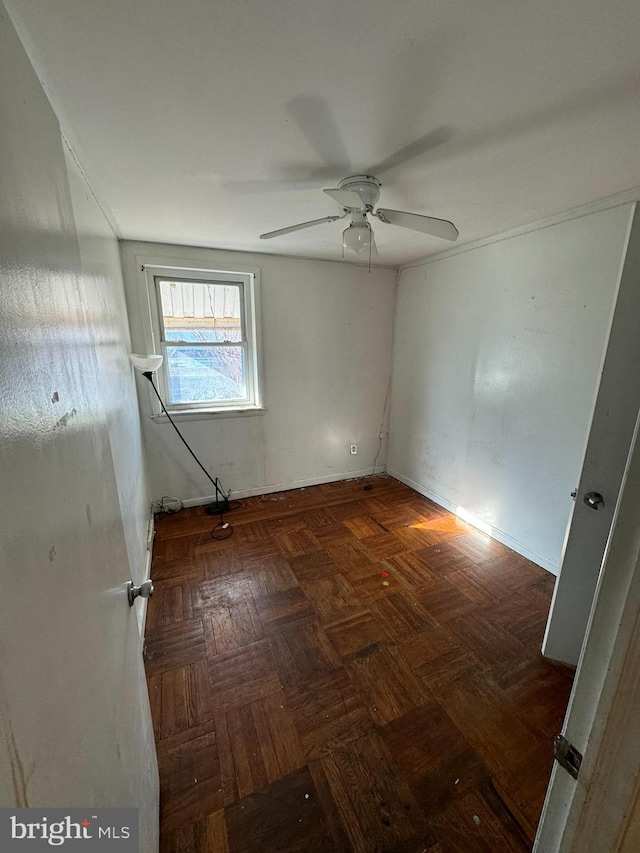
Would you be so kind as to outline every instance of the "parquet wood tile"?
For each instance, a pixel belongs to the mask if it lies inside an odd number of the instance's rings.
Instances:
[[[161,674],[161,698],[162,710],[161,737],[165,738],[185,730],[189,727],[187,691],[187,667],[180,667]]]
[[[417,552],[416,556],[424,566],[431,570],[432,574],[440,576],[445,576],[457,571],[472,570],[477,565],[458,548],[450,542],[443,542],[423,549]]]
[[[509,548],[486,534],[477,531],[471,532],[464,536],[456,537],[451,544],[471,559],[477,562],[481,562],[503,556],[512,557],[517,556],[518,560],[520,559],[519,555],[515,555]]]
[[[302,517],[306,526],[317,535],[317,530],[335,525],[337,521],[336,517],[329,508],[319,507],[319,508],[302,513]]]
[[[246,797],[304,765],[302,749],[297,732],[281,691],[232,710],[216,718],[217,729],[225,733],[220,742],[219,750],[221,754],[222,781],[224,790],[233,790],[238,798]]]
[[[145,657],[161,781],[161,853],[237,853],[241,851],[373,851],[389,853],[450,853],[454,851],[523,851],[531,848],[551,768],[553,737],[560,729],[573,677],[567,669],[543,660],[539,650],[554,583],[553,576],[386,475],[237,501],[229,515],[234,525],[234,537],[219,543],[210,537],[213,521],[200,506],[158,519],[153,561],[156,594],[148,604]]]
[[[269,853],[277,851],[284,853],[300,853],[305,850],[311,853],[325,853],[334,849],[330,829],[308,768],[304,768],[265,787],[257,793],[236,802],[225,810],[229,848],[234,853]]]
[[[236,543],[236,550],[244,568],[248,568],[253,564],[270,561],[275,558],[281,556],[281,550],[273,537],[261,540],[245,541]],[[239,533],[242,535],[242,526]]]
[[[229,853],[226,825],[224,810],[220,809],[190,824],[181,825],[178,829],[173,832],[165,831],[161,833],[160,846],[160,853]]]
[[[183,610],[183,586],[179,585],[167,589],[164,595],[163,624],[168,624],[175,622],[183,621],[184,617]]]
[[[363,603],[357,595],[354,589],[340,572],[332,576],[321,578],[303,583],[304,592],[320,621],[325,626],[362,613],[366,610]]]
[[[327,576],[332,576],[340,570],[339,565],[335,562],[327,551],[321,549],[311,553],[288,559],[288,565],[299,582],[312,581],[320,577]]]
[[[484,795],[478,791],[469,793],[464,799],[455,803],[434,822],[443,853],[498,853],[527,853],[530,849],[530,845],[510,816],[507,809],[502,809],[497,813]]]
[[[400,538],[390,531],[380,531],[372,536],[369,536],[360,540],[366,551],[378,560],[383,560],[397,555],[408,550],[411,546],[403,542]]]
[[[462,644],[452,632],[451,625],[434,627],[413,636],[399,647],[399,654],[434,696],[446,696],[446,692],[450,685],[475,677],[481,676],[488,669],[473,652]]]
[[[427,700],[428,694],[413,674],[409,666],[397,655],[396,650],[385,647],[378,647],[371,649],[367,649],[344,665],[367,705],[370,714],[378,725],[383,725],[414,709]]]
[[[282,630],[288,626],[301,621],[307,621],[316,615],[302,587],[297,586],[267,595],[255,596],[255,605],[266,634],[272,634]]]
[[[487,669],[501,670],[515,665],[528,658],[528,648],[513,635],[491,618],[491,611],[484,609],[478,609],[454,620],[449,627],[459,641],[471,651],[485,664]]]
[[[160,834],[170,833],[207,816],[211,812],[222,808],[223,803],[220,794],[220,781],[216,778],[209,778],[203,781],[199,781],[170,797],[164,797],[161,788],[160,823]]]
[[[147,634],[145,640],[145,652],[147,675],[157,674],[202,660],[204,655],[204,633],[201,619],[194,619],[162,626]]]
[[[291,687],[331,672],[340,667],[341,662],[323,629],[314,621],[306,621],[296,624],[292,624],[284,630],[271,636],[271,646],[275,665],[282,683],[285,687]]]
[[[209,658],[207,663],[211,690],[211,701],[214,711],[219,713],[232,708],[242,706],[277,691],[281,685],[274,665],[269,642],[265,639],[228,653],[219,654]]]
[[[320,760],[353,852],[376,853],[383,850],[403,850],[422,845],[429,839],[429,830],[424,814],[412,794],[405,777],[401,774],[380,737],[373,733],[333,751]]]
[[[157,699],[158,705],[158,739],[169,737],[199,725],[204,722],[210,720],[213,714],[208,668],[205,660],[199,660],[192,664],[167,671],[155,677],[158,681]]]
[[[494,605],[498,601],[504,600],[508,596],[508,592],[498,583],[493,584],[486,582],[485,578],[478,580],[474,573],[478,568],[474,563],[470,566],[449,572],[450,582],[468,598],[480,606],[487,605]]]
[[[556,671],[550,672],[539,657],[527,662],[523,662],[523,666],[515,671],[511,667],[495,679],[511,701],[520,718],[535,729],[551,738],[556,737],[558,726],[558,718],[562,719],[567,706],[572,686],[572,679],[567,673],[564,679]]]
[[[350,580],[357,594],[366,605],[379,599],[408,591],[408,587],[399,572],[388,572],[388,576],[382,575],[382,571],[388,571],[388,566],[382,560],[380,564],[371,566],[363,564],[350,573]]]
[[[147,636],[153,633],[164,625],[164,603],[166,592],[163,586],[156,585],[154,589],[153,606],[148,606],[146,616],[145,629]]]
[[[482,612],[494,623],[502,627],[530,649],[538,650],[541,646],[547,619],[548,604],[546,608],[540,608],[534,596],[529,597],[529,607],[525,610],[520,606],[518,606],[517,597],[510,596],[508,600],[503,601],[502,606],[498,609],[494,606],[486,605],[478,612]]]
[[[367,501],[360,499],[357,500],[348,502],[342,502],[332,507],[331,512],[336,521],[343,521],[356,519],[368,516],[367,507]]]
[[[449,621],[466,615],[476,610],[477,605],[472,598],[468,596],[455,586],[453,582],[445,576],[429,580],[425,586],[414,591],[414,595],[439,624],[444,624]]]
[[[442,702],[446,703],[448,693],[453,685],[475,678],[481,678],[487,669],[470,650],[459,645],[450,651],[435,659],[418,673],[421,683],[435,696]]]
[[[245,561],[253,596],[264,596],[287,590],[299,584],[298,580],[289,563],[285,558],[275,557],[270,559],[250,560]]]
[[[179,560],[192,560],[195,547],[210,539],[209,535],[204,530],[193,534],[176,536],[165,540],[164,545],[164,561],[168,563]]]
[[[459,534],[456,530],[439,529],[432,526],[431,522],[423,522],[412,525],[393,528],[393,532],[400,541],[405,549],[417,550],[423,548],[433,547],[437,545],[445,543]]]
[[[306,682],[292,686],[284,692],[303,745],[306,761],[314,760],[342,745],[361,736],[374,728],[374,724],[344,668]]]
[[[380,645],[390,645],[392,641],[389,633],[384,623],[374,617],[370,610],[365,610],[333,624],[326,629],[328,635],[332,643],[342,660],[346,660],[366,649]]]
[[[389,751],[407,779],[414,796],[427,814],[439,813],[457,799],[463,797],[489,780],[489,772],[484,762],[465,739],[463,734],[436,701],[432,700],[401,718],[388,724],[381,729],[381,735]]]
[[[191,581],[181,586],[182,592],[182,619],[185,621],[200,618],[202,609],[202,602],[200,594],[200,586],[199,582]]]
[[[243,570],[211,580],[204,581],[200,585],[200,594],[203,606],[208,610],[219,607],[228,607],[240,602],[252,599],[252,591],[248,573]]]
[[[368,515],[342,521],[344,525],[357,539],[366,539],[373,536],[377,536],[382,532],[388,532],[388,529],[380,522],[376,520],[374,516]]]
[[[203,572],[206,579],[212,580],[232,574],[241,570],[243,566],[242,559],[238,550],[232,544],[222,548],[216,547],[218,543],[211,542],[206,545],[195,547],[194,552],[194,561]]]
[[[351,535],[349,540],[331,544],[325,544],[325,549],[334,563],[353,581],[355,570],[360,569],[360,574],[369,574],[377,568],[377,560],[366,549],[362,542]],[[347,530],[344,524],[342,529]]]
[[[551,739],[541,736],[529,722],[524,724],[518,711],[491,678],[485,674],[481,680],[473,680],[451,687],[448,692],[445,710],[458,727],[463,726],[466,737],[484,761],[509,808],[529,835],[533,836],[540,809],[536,801],[544,796],[553,761]],[[469,708],[473,708],[473,715],[469,714]],[[528,772],[521,772],[524,766]]]
[[[204,724],[191,732],[189,737],[170,738],[165,741],[158,760],[164,803],[168,802],[178,793],[211,779],[219,779],[220,773],[217,739],[212,720],[208,724]]]
[[[352,849],[350,845],[328,782],[326,774],[320,759],[309,762],[308,767],[315,786],[316,792],[327,823],[332,842],[331,853],[348,853]]]
[[[385,560],[385,568],[392,575],[396,573],[405,585],[412,588],[421,587],[438,576],[428,566],[422,557],[425,549],[405,552],[400,555],[390,557]]]
[[[413,595],[410,590],[405,593],[397,592],[371,602],[369,606],[370,612],[386,625],[386,630],[394,643],[399,644],[422,631],[437,624],[435,620]]]
[[[263,638],[264,632],[253,598],[249,598],[227,606],[215,607],[207,611],[203,618],[206,652],[208,657],[214,657],[218,654],[233,651]]]
[[[345,524],[341,521],[337,521],[332,524],[318,528],[314,528],[313,532],[321,547],[326,548],[333,545],[339,547],[343,544],[349,545],[353,540],[353,534]]]
[[[419,524],[439,514],[423,508],[419,511],[407,502],[399,503],[385,499],[374,497],[368,501],[370,513],[382,524],[389,529],[404,527],[409,527],[415,524]]]
[[[313,533],[307,528],[301,528],[285,533],[276,534],[274,538],[277,545],[280,550],[285,557],[293,557],[311,553],[320,548],[320,543]]]
[[[195,560],[190,559],[186,560],[174,560],[170,562],[160,562],[157,567],[154,566],[154,581],[162,581],[164,590],[185,583],[197,583],[204,578],[204,571],[201,565],[197,564]]]
[[[193,845],[194,853],[229,853],[228,841],[225,816],[223,810],[219,810],[199,821],[193,826]]]

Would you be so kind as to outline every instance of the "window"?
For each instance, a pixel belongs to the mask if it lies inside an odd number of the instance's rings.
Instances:
[[[155,351],[164,356],[163,368],[159,373],[160,389],[169,411],[227,412],[260,408],[258,377],[256,282],[256,273],[235,273],[211,270],[197,270],[173,267],[154,267],[142,265],[146,275],[152,319],[156,334]]]

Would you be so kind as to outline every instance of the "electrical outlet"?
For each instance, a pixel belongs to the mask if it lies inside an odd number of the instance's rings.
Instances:
[[[357,454],[358,451],[357,444],[351,444],[350,447],[350,454],[353,455]]]

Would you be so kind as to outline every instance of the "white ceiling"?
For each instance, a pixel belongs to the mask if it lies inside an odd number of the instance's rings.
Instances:
[[[383,166],[381,205],[451,219],[460,229],[460,242],[470,242],[640,185],[640,3],[634,0],[264,0],[4,0],[82,164],[121,237],[339,260],[341,221],[266,241],[258,240],[259,233],[341,211],[321,190],[347,175]],[[374,221],[380,264],[399,265],[449,247],[449,243]]]

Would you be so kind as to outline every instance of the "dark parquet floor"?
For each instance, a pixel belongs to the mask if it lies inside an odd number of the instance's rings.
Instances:
[[[225,542],[211,540],[212,519],[199,507],[158,519],[152,567],[156,591],[148,607],[145,656],[161,777],[161,845],[163,853],[248,853],[286,851],[377,851],[381,853],[493,853],[530,851],[552,764],[552,739],[560,729],[571,685],[572,673],[543,659],[539,653],[554,577],[386,475],[246,499],[228,517],[236,530]]]

